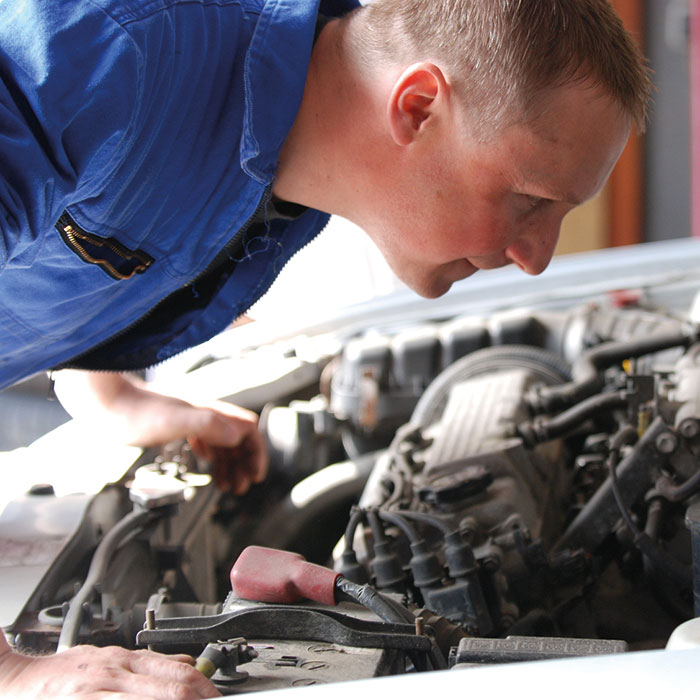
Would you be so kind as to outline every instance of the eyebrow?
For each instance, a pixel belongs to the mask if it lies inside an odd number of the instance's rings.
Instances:
[[[583,204],[588,198],[583,198],[578,194],[574,192],[560,190],[546,182],[546,176],[541,179],[536,176],[534,172],[530,172],[521,185],[520,191],[539,198],[572,205],[574,207]]]
[[[562,194],[559,200],[574,206],[578,206],[582,204],[588,200],[583,199],[576,195],[572,193],[568,193],[566,194]]]
[[[538,185],[539,194],[532,193],[535,196],[552,201],[565,203],[574,206],[578,206],[582,204],[587,200],[572,192],[566,192],[550,189],[542,183]]]

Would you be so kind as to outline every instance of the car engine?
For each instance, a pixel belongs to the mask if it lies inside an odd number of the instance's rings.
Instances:
[[[224,694],[319,684],[342,680],[512,662],[662,648],[677,625],[700,614],[700,328],[679,315],[656,308],[629,294],[558,309],[453,317],[394,330],[359,333],[343,342],[341,350],[307,361],[297,387],[285,385],[258,407],[270,457],[270,477],[241,498],[218,491],[209,466],[183,443],[145,452],[119,478],[89,497],[57,497],[50,484],[38,484],[10,506],[31,513],[36,530],[1,539],[17,569],[38,565],[41,573],[4,629],[18,650],[44,652],[84,643],[191,653]],[[74,507],[73,524],[48,544],[40,523]],[[230,372],[228,362],[210,358],[194,371]]]

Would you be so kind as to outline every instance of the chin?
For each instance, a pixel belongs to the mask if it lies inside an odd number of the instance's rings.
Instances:
[[[449,279],[441,279],[423,280],[419,283],[413,282],[412,283],[406,282],[407,285],[415,292],[422,297],[429,299],[434,299],[442,296],[449,291],[454,281]]]
[[[429,299],[433,299],[438,298],[442,296],[448,292],[452,285],[451,281],[438,286],[434,286],[418,292],[422,297]]]
[[[438,267],[434,267],[428,272],[421,275],[408,275],[396,268],[392,268],[401,281],[420,296],[429,299],[441,297],[449,291],[453,283],[471,276],[479,270],[467,260],[459,260]]]
[[[427,298],[437,298],[447,293],[455,282],[465,279],[476,273],[479,269],[467,261],[459,261],[456,265],[451,266],[450,274],[445,274],[426,281],[424,289],[418,293]]]

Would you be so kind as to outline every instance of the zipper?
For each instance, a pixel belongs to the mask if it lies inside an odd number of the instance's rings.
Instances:
[[[152,257],[143,251],[129,249],[114,238],[104,238],[88,232],[81,228],[65,210],[56,223],[56,228],[67,246],[85,262],[97,265],[111,277],[118,280],[127,280],[135,275],[144,273],[154,261]]]
[[[267,207],[272,197],[272,186],[268,185],[265,189],[261,198],[255,210],[244,224],[216,255],[203,271],[164,298],[135,321],[86,351],[54,368],[55,370],[64,369],[85,369],[80,363],[83,359],[103,349],[136,329],[140,324],[144,323],[161,309],[170,303],[175,295],[180,294],[188,287],[192,286],[205,277],[219,266],[224,258],[230,259],[229,253],[237,247],[252,225],[263,213]],[[126,371],[154,367],[157,363],[153,363],[148,365],[136,367],[128,367],[118,370],[101,370],[104,371]],[[241,311],[241,315],[245,313],[248,309]],[[68,216],[65,212],[63,216]]]
[[[256,222],[267,208],[272,198],[272,186],[267,186],[264,191],[260,201],[255,210],[245,223],[215,256],[203,271],[183,286],[184,287],[195,285],[198,281],[205,277],[219,266],[225,259],[231,259],[230,254],[246,236],[252,224]],[[167,301],[168,297],[167,298],[160,303]]]
[[[311,239],[295,250],[279,268],[267,289],[263,292],[253,305],[250,306],[241,312],[240,315],[241,316],[248,312],[252,306],[264,298],[283,271],[292,260],[302,251],[306,248],[328,227],[330,221],[329,219],[314,235]]]

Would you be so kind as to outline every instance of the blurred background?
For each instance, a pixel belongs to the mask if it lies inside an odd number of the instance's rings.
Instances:
[[[693,173],[698,167],[697,146],[700,139],[699,114],[693,107],[691,95],[697,100],[700,39],[700,0],[613,0],[613,4],[628,28],[637,39],[649,61],[656,90],[647,134],[633,136],[610,181],[601,195],[566,218],[557,253],[565,253],[683,237],[700,234],[700,227],[693,225]],[[691,147],[693,131],[695,135],[695,159]]]

